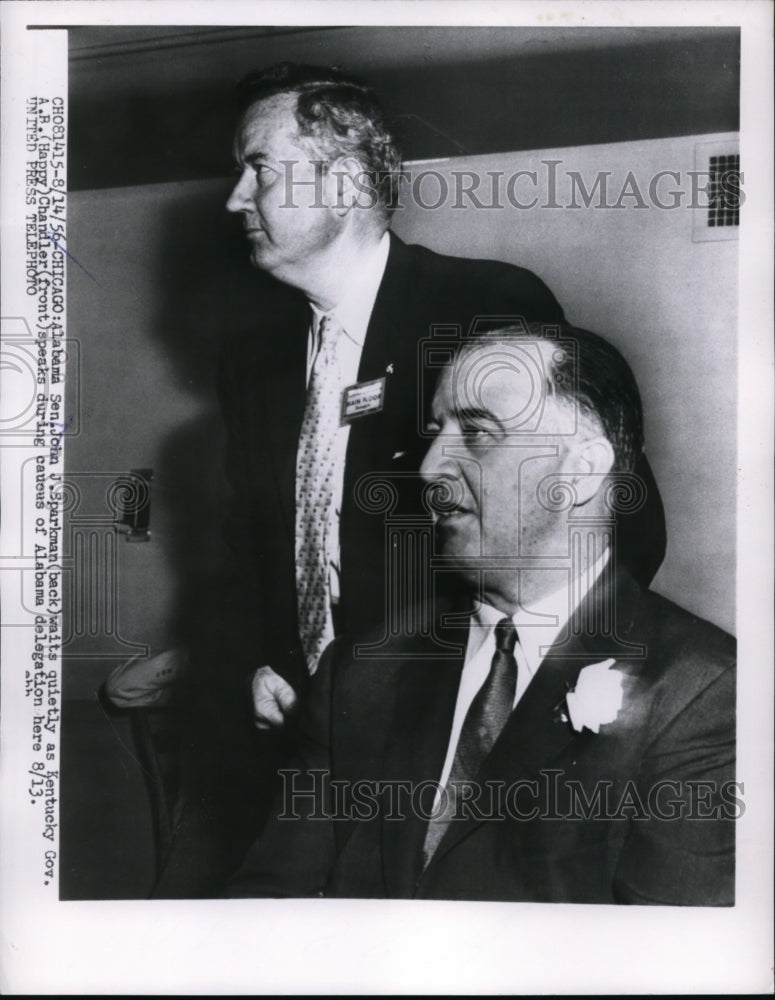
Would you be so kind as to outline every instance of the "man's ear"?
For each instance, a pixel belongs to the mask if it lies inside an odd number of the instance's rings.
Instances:
[[[606,476],[610,472],[615,460],[614,450],[610,442],[604,436],[597,436],[578,443],[570,448],[563,462],[562,471],[574,488],[577,505],[585,505],[600,491]]]
[[[337,215],[344,216],[349,212],[359,203],[359,195],[363,187],[365,174],[361,164],[355,157],[350,156],[340,158],[332,162],[327,172],[328,192],[327,203]]]

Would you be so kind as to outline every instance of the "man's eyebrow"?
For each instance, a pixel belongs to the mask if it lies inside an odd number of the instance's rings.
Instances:
[[[255,151],[241,157],[242,162],[251,165],[260,161],[266,161],[269,159],[267,155],[260,151]]]
[[[235,148],[232,155],[236,167],[243,168],[246,166],[255,166],[260,164],[269,160],[269,156],[261,151],[252,151],[245,153]]]
[[[470,422],[493,422],[504,435],[507,429],[503,422],[494,414],[490,411],[482,407],[463,407],[455,409],[455,414],[457,421],[461,426]]]

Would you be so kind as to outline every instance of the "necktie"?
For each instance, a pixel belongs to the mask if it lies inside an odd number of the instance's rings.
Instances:
[[[328,586],[328,567],[326,535],[332,520],[333,492],[337,460],[336,438],[340,428],[342,381],[336,355],[337,342],[343,331],[329,316],[323,316],[319,330],[320,347],[313,364],[297,452],[296,473],[296,512],[295,531],[297,606],[300,636],[309,671],[314,674],[321,654],[334,635]]]
[[[425,865],[429,862],[442,838],[455,812],[457,800],[457,783],[474,780],[502,730],[512,710],[516,691],[517,665],[514,654],[517,637],[517,631],[510,618],[504,618],[495,625],[496,648],[488,676],[471,703],[462,726],[446,789],[447,797],[446,807],[441,815],[430,820],[423,849]]]

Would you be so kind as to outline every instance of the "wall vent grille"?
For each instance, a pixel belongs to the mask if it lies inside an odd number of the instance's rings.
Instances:
[[[740,160],[739,154],[732,155],[711,156],[709,160],[709,170],[710,174],[709,189],[708,226],[739,226],[739,194]]]
[[[739,145],[737,139],[718,142],[697,144],[695,148],[695,168],[698,173],[700,190],[698,200],[693,212],[693,241],[709,241],[738,239],[743,176],[740,169]]]

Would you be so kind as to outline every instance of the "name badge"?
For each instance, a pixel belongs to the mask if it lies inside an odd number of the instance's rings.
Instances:
[[[357,384],[345,389],[342,396],[341,421],[343,424],[373,413],[379,412],[383,409],[385,392],[386,378],[381,378]]]

